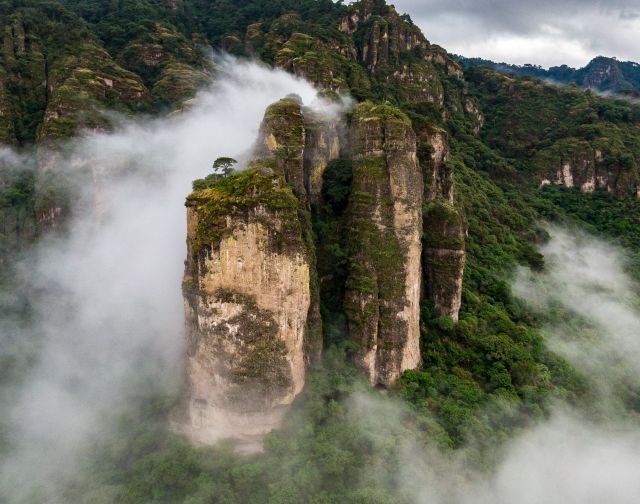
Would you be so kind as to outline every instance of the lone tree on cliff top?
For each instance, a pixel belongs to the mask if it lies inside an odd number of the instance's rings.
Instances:
[[[220,174],[222,178],[226,177],[233,173],[233,165],[237,164],[237,161],[235,159],[228,157],[218,157],[214,162],[212,166],[215,174]]]
[[[235,159],[228,157],[220,157],[214,161],[212,166],[213,170],[213,173],[204,178],[193,181],[192,185],[194,192],[212,187],[217,182],[227,177],[232,174],[234,170],[233,166],[238,163]]]

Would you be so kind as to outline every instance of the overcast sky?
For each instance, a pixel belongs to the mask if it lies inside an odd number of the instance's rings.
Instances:
[[[420,25],[429,41],[443,46],[450,52],[472,57],[480,57],[517,64],[532,63],[547,67],[564,63],[574,66],[583,66],[594,57],[600,55],[616,57],[621,60],[640,61],[640,0],[389,0],[400,13],[409,13],[416,24]]]

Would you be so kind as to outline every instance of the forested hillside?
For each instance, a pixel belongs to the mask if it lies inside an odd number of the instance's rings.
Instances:
[[[497,63],[493,61],[480,58],[467,58],[463,56],[455,56],[462,64],[469,67],[476,66],[488,66],[506,74],[523,75],[549,81],[553,83],[569,85],[573,84],[583,89],[591,89],[597,92],[616,94],[636,100],[640,94],[640,64],[632,61],[620,61],[615,58],[600,56],[593,59],[584,67],[576,69],[566,65],[556,66],[545,69],[539,66],[529,64],[521,65],[513,65],[505,63]]]
[[[274,170],[301,160],[274,147],[249,170],[198,188],[188,201],[216,220],[205,239],[219,241],[224,219],[243,219],[243,205],[264,205],[269,211],[288,212],[283,241],[269,247],[296,246],[313,272],[311,293],[322,327],[322,364],[309,367],[305,387],[284,420],[284,427],[265,436],[264,454],[238,455],[230,442],[197,447],[166,427],[181,399],[173,388],[145,381],[131,384],[135,398],[125,411],[107,412],[113,424],[82,457],[82,469],[59,482],[65,493],[51,499],[45,487],[35,489],[24,502],[131,503],[377,503],[416,502],[397,476],[410,463],[395,451],[402,440],[450,454],[464,452],[474,470],[489,471],[498,460],[501,443],[549,417],[558,400],[580,411],[590,411],[597,383],[549,346],[542,328],[560,322],[582,327],[583,319],[572,311],[535,309],[514,295],[510,286],[521,268],[542,272],[549,268],[538,248],[549,240],[548,222],[586,230],[625,246],[632,257],[626,269],[640,279],[640,172],[640,107],[627,100],[608,99],[576,87],[553,86],[529,76],[507,75],[485,67],[464,68],[444,49],[429,42],[409,17],[380,0],[361,0],[350,5],[329,0],[0,0],[0,290],[0,313],[27,325],[31,320],[28,298],[43,286],[17,286],[14,263],[29,268],[31,248],[41,240],[63,235],[76,213],[69,181],[55,169],[76,136],[113,130],[122,118],[162,117],[188,110],[197,92],[221,77],[221,54],[251,58],[307,79],[334,102],[348,94],[355,102],[345,118],[357,137],[328,162],[318,193],[308,196],[290,180],[269,182]],[[448,262],[437,263],[438,250],[465,252],[459,309],[444,311],[433,292],[422,293],[419,311],[420,364],[380,391],[371,392],[365,376],[351,363],[358,351],[349,333],[374,269],[378,277],[392,278],[403,267],[395,241],[377,237],[368,218],[389,203],[393,190],[381,184],[377,166],[352,156],[351,150],[366,150],[374,123],[385,129],[387,154],[412,136],[423,186],[419,186],[423,260],[432,285],[456,278]],[[38,359],[36,352],[27,356],[0,355],[0,387],[19,383]],[[615,392],[634,415],[640,413],[637,383],[616,383]],[[10,422],[0,410],[0,459],[10,460],[12,445]],[[625,78],[607,90],[618,92],[637,88],[633,75],[624,72]],[[371,395],[375,406],[363,413],[349,398]],[[205,262],[199,254],[207,241],[189,259],[193,272]],[[395,295],[400,288],[380,281],[380,300],[386,287]],[[100,177],[84,174],[77,176],[83,186]],[[12,503],[0,480],[0,503]],[[299,114],[300,106],[291,97],[283,104]],[[573,73],[562,82],[585,83]]]

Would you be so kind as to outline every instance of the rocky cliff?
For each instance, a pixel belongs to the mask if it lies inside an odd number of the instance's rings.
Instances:
[[[596,190],[604,190],[617,196],[634,195],[640,196],[640,180],[633,156],[620,157],[611,155],[611,147],[606,141],[593,143],[576,139],[564,139],[551,147],[543,150],[533,159],[539,169],[537,178],[540,186],[553,184],[569,188],[576,188],[585,193],[590,193]]]
[[[351,130],[351,144],[353,156],[353,186],[348,211],[348,229],[350,237],[350,265],[345,304],[351,337],[359,346],[355,358],[356,364],[365,371],[372,384],[391,385],[404,370],[416,368],[420,364],[419,335],[419,312],[421,281],[422,190],[423,182],[416,155],[416,138],[408,118],[397,109],[389,106],[366,103],[358,106],[353,114]]]
[[[457,322],[461,305],[462,286],[465,262],[465,243],[466,227],[460,212],[453,204],[440,199],[429,203],[426,207],[424,215],[424,247],[425,293],[432,303],[438,316],[450,317]]]
[[[260,436],[278,425],[287,407],[304,386],[306,367],[318,362],[322,345],[318,282],[310,214],[310,201],[320,202],[323,174],[328,162],[339,154],[337,120],[302,107],[298,99],[291,97],[273,104],[266,111],[255,150],[257,159],[246,171],[222,180],[208,189],[193,193],[188,199],[188,258],[183,289],[186,299],[188,358],[186,376],[188,395],[187,433],[196,442],[209,442],[219,437],[232,437],[248,442],[259,440]]]
[[[271,161],[255,162],[246,172],[222,181],[212,188],[193,193],[187,200],[188,254],[183,290],[185,298],[187,343],[186,383],[188,398],[186,432],[194,442],[207,443],[222,437],[238,438],[249,446],[279,424],[288,406],[304,386],[306,363],[310,360],[308,339],[312,333],[309,327],[309,313],[312,301],[313,252],[304,238],[310,231],[299,218],[300,202]]]

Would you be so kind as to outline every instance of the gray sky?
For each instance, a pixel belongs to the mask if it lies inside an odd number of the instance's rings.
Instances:
[[[614,56],[621,60],[630,60],[640,62],[640,0],[388,0],[401,12],[409,13],[416,24],[420,26],[430,41],[441,45],[451,52],[471,57],[481,57],[518,64],[531,63],[549,66],[565,63],[574,66],[583,66],[596,55]]]

